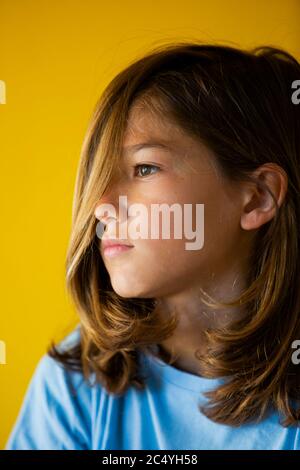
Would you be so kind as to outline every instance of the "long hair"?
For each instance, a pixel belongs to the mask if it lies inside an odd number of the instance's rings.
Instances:
[[[138,351],[148,352],[152,346],[172,335],[178,322],[175,315],[163,320],[155,313],[156,298],[122,298],[113,289],[100,253],[94,211],[97,204],[117,171],[129,110],[138,99],[157,113],[162,113],[180,125],[182,129],[203,142],[214,152],[218,166],[224,176],[233,182],[251,179],[251,172],[264,163],[273,162],[282,167],[288,176],[288,187],[284,201],[276,210],[276,216],[258,230],[251,256],[251,264],[247,286],[239,298],[229,303],[218,302],[203,295],[204,302],[217,308],[243,305],[246,315],[224,327],[205,330],[208,345],[207,354],[198,356],[201,374],[206,377],[224,377],[224,382],[208,394],[208,404],[198,409],[215,422],[236,426],[255,419],[259,421],[273,408],[281,415],[283,427],[299,422],[299,368],[291,361],[293,340],[300,338],[300,251],[300,107],[292,102],[292,82],[300,77],[300,64],[289,52],[272,46],[262,46],[245,51],[231,46],[206,44],[196,41],[173,43],[157,47],[131,63],[114,77],[104,91],[96,105],[82,146],[73,199],[71,235],[66,258],[66,285],[80,318],[81,332],[79,344],[67,351],[60,351],[53,343],[47,353],[68,368],[82,370],[86,380],[92,371],[109,393],[124,393],[130,384],[143,389],[145,383],[138,365]]]

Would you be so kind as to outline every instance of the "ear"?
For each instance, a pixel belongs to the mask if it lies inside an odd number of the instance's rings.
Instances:
[[[262,165],[255,170],[251,175],[255,181],[251,184],[246,183],[244,191],[243,202],[243,209],[241,217],[241,227],[245,230],[250,230],[258,228],[272,219],[276,213],[276,207],[273,199],[267,188],[272,192],[279,207],[280,207],[286,195],[288,183],[288,178],[286,173],[281,166],[271,162]]]

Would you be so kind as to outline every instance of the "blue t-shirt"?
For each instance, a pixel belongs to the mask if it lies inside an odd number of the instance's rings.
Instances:
[[[277,411],[261,422],[245,424],[239,427],[233,427],[216,423],[204,416],[198,409],[199,403],[204,404],[207,399],[201,393],[217,385],[221,379],[208,379],[180,370],[149,353],[140,355],[147,387],[143,390],[139,390],[132,386],[121,396],[109,394],[101,383],[91,386],[85,381],[81,372],[68,371],[60,364],[45,354],[39,362],[29,385],[16,421],[4,449],[18,449],[53,450],[57,449],[140,450],[186,450],[253,449],[289,449],[300,450],[300,427],[296,426],[286,428],[280,425]],[[80,325],[61,343],[63,347],[79,339]]]

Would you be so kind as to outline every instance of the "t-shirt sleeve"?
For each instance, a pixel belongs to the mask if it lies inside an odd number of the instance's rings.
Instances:
[[[45,354],[40,360],[28,386],[19,414],[6,444],[5,450],[73,450],[90,449],[91,433],[90,398],[91,390],[84,380],[81,372],[67,370],[57,361]]]

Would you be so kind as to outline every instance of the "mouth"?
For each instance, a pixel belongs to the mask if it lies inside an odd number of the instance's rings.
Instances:
[[[120,254],[128,251],[133,248],[135,247],[131,245],[132,246],[121,244],[114,244],[116,245],[111,245],[104,247],[103,251],[103,255],[106,257],[114,257]]]
[[[116,256],[129,250],[135,247],[132,245],[128,245],[130,244],[123,243],[118,240],[108,239],[103,239],[101,245],[102,245],[103,255],[110,258]]]

